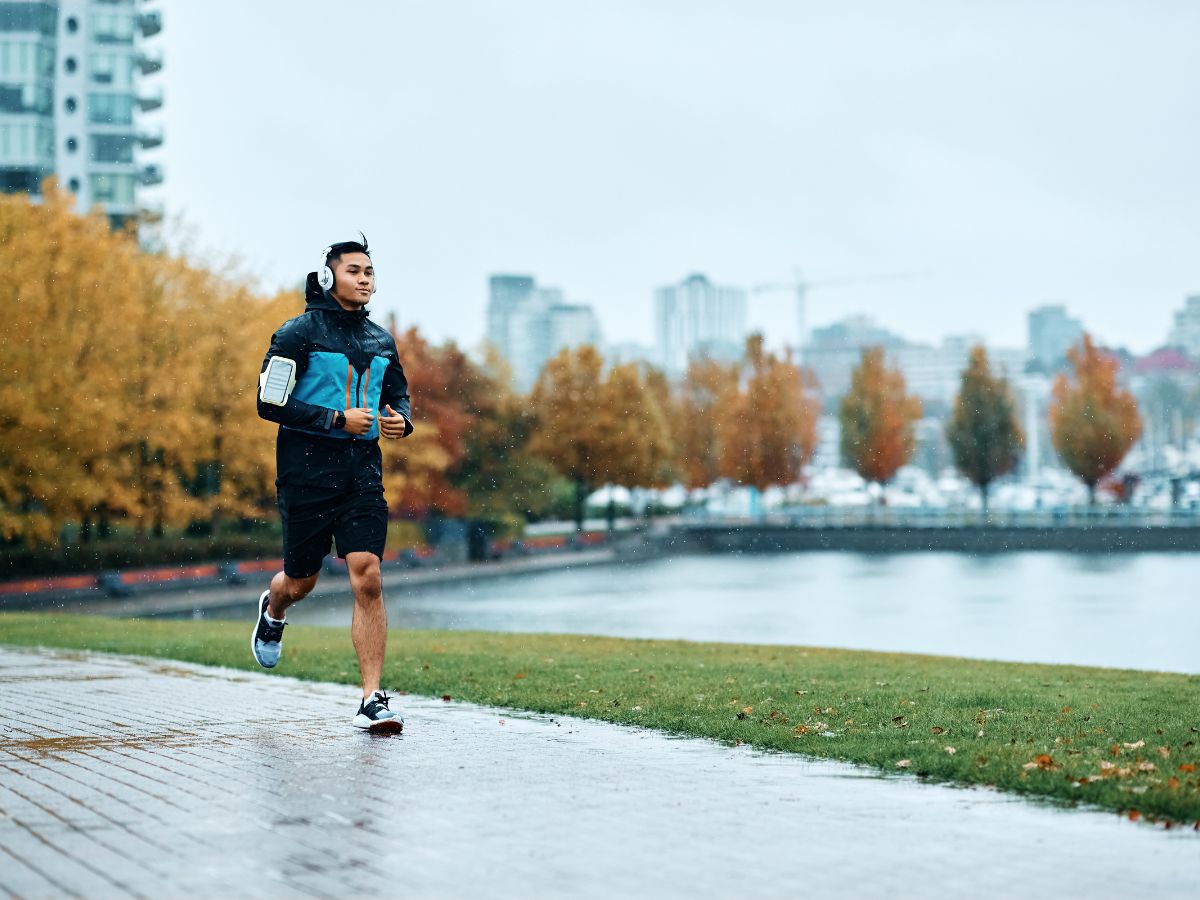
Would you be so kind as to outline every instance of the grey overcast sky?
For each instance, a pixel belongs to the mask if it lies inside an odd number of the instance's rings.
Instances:
[[[598,309],[607,339],[653,342],[653,288],[697,271],[733,286],[785,281],[799,268],[812,281],[904,272],[921,276],[810,291],[810,325],[861,312],[915,340],[974,331],[1001,345],[1023,345],[1028,308],[1062,301],[1102,340],[1144,352],[1160,344],[1186,294],[1200,291],[1200,2],[1065,0],[942,3],[656,0],[457,2],[188,1],[164,4],[165,183],[160,195],[170,213],[182,215],[202,249],[238,253],[266,286],[297,285],[325,244],[362,229],[371,241],[381,283],[373,308],[470,347],[482,338],[488,274],[527,273]],[[750,316],[777,343],[792,340],[796,329],[788,294],[753,298]]]

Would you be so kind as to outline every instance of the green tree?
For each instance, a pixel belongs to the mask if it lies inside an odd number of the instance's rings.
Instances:
[[[983,510],[987,510],[991,482],[1014,469],[1025,441],[1008,380],[992,373],[985,349],[981,345],[971,349],[968,366],[962,374],[961,385],[946,431],[956,468],[980,489]]]

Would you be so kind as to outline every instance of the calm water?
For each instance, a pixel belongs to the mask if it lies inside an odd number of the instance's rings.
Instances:
[[[952,553],[868,555],[811,554],[686,557],[628,566],[608,565],[387,593],[391,624],[401,627],[583,633],[617,636],[806,645],[917,652],[983,658],[1200,672],[1200,556],[1186,554],[1090,555],[1035,553],[975,557]],[[349,623],[351,604],[348,594],[301,603],[288,616],[297,623],[343,625]]]

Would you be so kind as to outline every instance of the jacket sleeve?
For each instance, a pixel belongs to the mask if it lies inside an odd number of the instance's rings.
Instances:
[[[403,416],[406,422],[405,437],[412,432],[413,428],[408,389],[408,383],[394,346],[389,360],[389,364],[384,374],[380,400],[380,408],[390,405],[393,410]]]
[[[335,410],[302,402],[295,397],[293,392],[283,406],[263,402],[260,390],[256,390],[258,416],[264,419],[286,426],[311,430],[331,430],[336,412]],[[271,357],[278,356],[293,360],[296,364],[297,383],[309,366],[308,342],[298,319],[293,319],[282,326],[272,337],[271,343],[259,373],[265,372]]]

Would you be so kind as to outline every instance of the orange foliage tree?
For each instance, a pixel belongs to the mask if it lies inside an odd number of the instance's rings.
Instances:
[[[420,421],[399,452],[385,454],[384,466],[385,488],[392,506],[412,515],[421,515],[431,512],[457,517],[467,511],[467,499],[464,492],[452,484],[449,472],[461,462],[465,454],[465,440],[472,418],[463,407],[453,380],[456,371],[460,371],[463,364],[462,353],[452,344],[442,348],[431,347],[415,327],[395,336],[400,357],[413,397],[413,416]]]
[[[637,364],[629,363],[614,367],[608,374],[601,387],[596,405],[595,427],[599,430],[603,448],[597,473],[599,482],[628,487],[661,487],[668,483],[672,453],[671,440],[667,417]],[[608,508],[609,529],[614,525],[615,505],[611,498]]]
[[[688,488],[706,488],[722,476],[722,436],[726,430],[721,424],[730,416],[730,405],[738,393],[739,369],[737,365],[723,363],[707,358],[693,358],[689,363],[686,375],[675,393],[669,408],[669,415],[677,467],[681,479]]]
[[[564,350],[546,364],[534,387],[530,401],[538,423],[530,442],[530,452],[544,459],[575,486],[576,527],[581,530],[587,494],[606,483],[655,484],[669,464],[669,433],[664,416],[635,366],[618,366],[605,378],[603,358],[594,347],[586,346]]]
[[[67,524],[79,525],[81,537],[120,525],[138,532],[157,531],[230,515],[261,518],[273,514],[274,427],[254,416],[253,400],[262,353],[276,325],[303,307],[294,293],[266,301],[182,258],[144,252],[129,233],[113,232],[102,215],[80,216],[73,211],[73,199],[48,182],[39,205],[24,195],[0,195],[0,264],[8,275],[0,285],[0,365],[5,373],[0,396],[0,539],[53,546]]]
[[[1094,345],[1090,336],[1085,334],[1080,345],[1068,350],[1068,359],[1073,370],[1073,379],[1064,373],[1057,377],[1053,386],[1050,419],[1052,441],[1062,461],[1089,489],[1089,502],[1094,503],[1096,484],[1117,468],[1128,452],[1141,436],[1142,424],[1135,397],[1117,384],[1117,360]]]
[[[922,414],[921,399],[907,393],[904,375],[897,369],[887,367],[882,346],[864,349],[860,363],[853,371],[849,390],[842,400],[839,411],[841,434],[840,446],[842,457],[867,481],[885,484],[909,461],[915,448],[915,424]]]
[[[746,372],[744,388],[737,389],[737,379],[732,382],[735,392],[728,400],[728,408],[707,420],[709,427],[715,422],[720,448],[720,470],[723,475],[741,483],[763,489],[770,485],[792,484],[799,479],[816,446],[816,426],[820,413],[820,403],[813,381],[791,362],[764,350],[762,335],[753,335],[747,340],[744,363]]]

